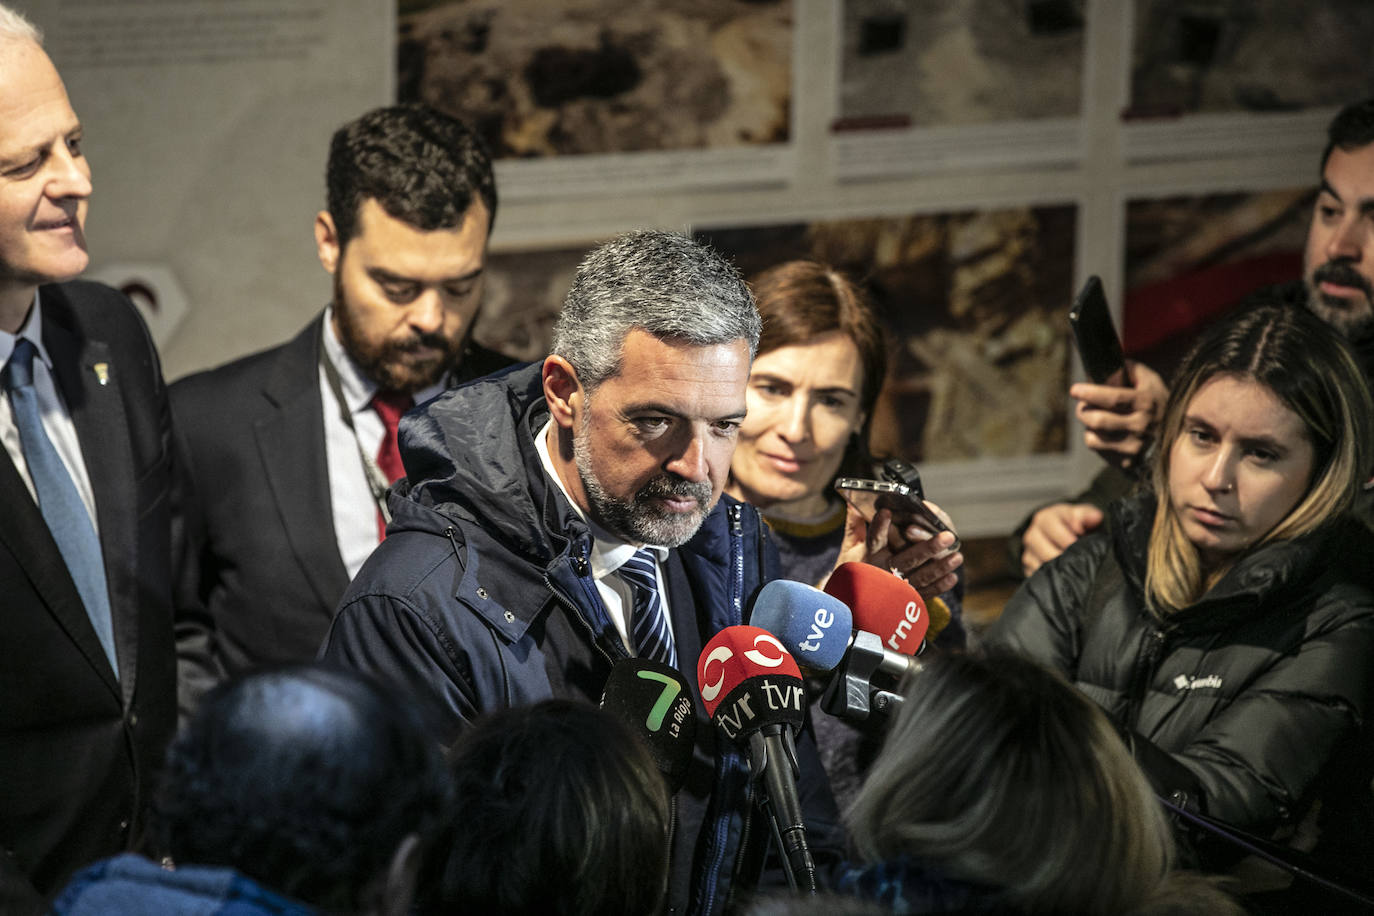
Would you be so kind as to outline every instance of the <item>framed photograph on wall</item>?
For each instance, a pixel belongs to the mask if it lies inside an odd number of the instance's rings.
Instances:
[[[1043,165],[1075,161],[1081,153],[1081,116],[1086,6],[1084,0],[1038,0],[1019,4],[984,0],[847,0],[834,6],[835,30],[841,37],[836,114],[832,127],[836,170],[839,177],[866,178],[1001,165]]]
[[[792,133],[793,0],[585,0],[574,5],[538,0],[399,0],[397,28],[398,100],[424,102],[463,118],[479,129],[498,159],[502,192],[513,198],[595,195],[635,188],[665,190],[736,183],[776,182],[786,178]]]

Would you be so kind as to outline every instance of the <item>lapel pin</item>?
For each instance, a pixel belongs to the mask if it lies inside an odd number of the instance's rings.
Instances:
[[[109,379],[109,365],[105,362],[94,363],[92,368],[96,375],[98,382],[102,386],[107,386]]]

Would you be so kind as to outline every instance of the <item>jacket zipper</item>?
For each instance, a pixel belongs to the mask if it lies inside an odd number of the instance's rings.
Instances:
[[[742,612],[744,565],[743,549],[742,510],[741,505],[731,505],[728,512],[730,524],[731,591],[729,598],[735,623],[742,622]],[[702,912],[708,915],[714,913],[714,904],[720,869],[725,863],[730,816],[723,810],[717,821],[715,841],[715,855],[707,874],[707,886],[704,891],[704,904]],[[752,798],[746,787],[744,794],[745,803],[741,841],[735,857],[735,867],[737,871],[745,853],[752,811]],[[722,762],[722,774],[734,768],[741,758],[732,750],[724,750],[726,757]],[[723,788],[722,781],[717,781],[717,788]]]
[[[729,513],[731,537],[731,562],[733,577],[731,597],[731,605],[734,610],[734,623],[743,623],[743,611],[742,607],[744,584],[744,568],[742,518],[742,505],[736,504],[729,507]]]
[[[752,825],[753,805],[753,796],[746,785],[744,795],[745,805],[740,840],[734,863],[734,873],[739,874],[740,868],[745,858],[749,844]],[[730,904],[735,899],[735,893],[739,888],[732,883],[727,899],[727,910],[731,909]]]
[[[618,658],[606,647],[584,615],[581,606],[559,588],[546,571],[542,578],[550,591],[562,602],[573,618],[579,622],[587,634],[591,645],[612,665],[630,655],[622,647]],[[590,600],[600,601],[599,593],[595,593],[595,584],[589,584],[584,572],[589,568],[589,562],[586,557],[578,557],[573,560],[579,581]]]
[[[1144,697],[1150,680],[1159,663],[1166,640],[1166,634],[1159,628],[1152,628],[1144,638],[1144,645],[1138,658],[1133,677],[1130,698],[1126,712],[1125,726],[1135,730],[1143,704]]]

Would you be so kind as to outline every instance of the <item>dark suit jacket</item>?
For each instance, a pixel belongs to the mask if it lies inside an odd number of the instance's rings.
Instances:
[[[318,371],[323,312],[290,342],[178,380],[170,389],[188,495],[189,553],[178,580],[182,601],[197,602],[209,611],[215,625],[214,652],[222,675],[262,664],[315,658],[349,579],[338,550],[332,515]],[[493,352],[472,344],[462,362],[463,380],[492,372],[511,361]],[[185,676],[181,688],[184,712],[209,685]]]
[[[171,579],[171,429],[167,398],[156,353],[140,317],[127,299],[105,286],[81,282],[41,287],[43,341],[54,363],[55,379],[72,417],[93,489],[111,602],[120,679],[117,683],[57,546],[8,454],[0,448],[0,848],[0,912],[24,911],[19,902],[34,892],[53,894],[74,869],[129,847],[138,832],[147,789],[175,725],[175,665]]]

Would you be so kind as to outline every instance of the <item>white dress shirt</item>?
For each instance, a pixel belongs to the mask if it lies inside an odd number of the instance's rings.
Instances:
[[[622,642],[631,655],[637,655],[636,649],[629,638],[626,607],[633,608],[633,595],[630,585],[621,577],[613,574],[636,553],[640,545],[625,542],[601,528],[587,516],[573,499],[561,480],[551,459],[547,442],[553,424],[551,419],[535,436],[536,447],[546,475],[558,487],[580,518],[588,525],[593,541],[590,557],[591,571],[597,588],[611,620],[616,627]],[[668,595],[663,576],[663,564],[667,558],[669,548],[643,544],[655,557],[655,572],[661,607],[671,633],[673,627]]]
[[[98,536],[99,530],[93,493],[75,427],[52,377],[52,362],[41,340],[41,305],[37,293],[25,324],[17,335],[0,331],[0,367],[7,363],[20,336],[34,343],[38,355],[33,364],[33,380],[44,429],[74,483]],[[14,420],[8,396],[0,396],[0,439],[29,491],[31,497],[37,502],[36,491],[23,454],[19,432]]]
[[[336,370],[345,402],[353,423],[353,430],[342,419],[337,401],[323,366],[319,367],[318,380],[323,407],[326,453],[332,514],[338,548],[348,575],[351,580],[379,542],[377,508],[360,453],[376,458],[385,432],[384,423],[369,403],[379,386],[367,377],[345,350],[334,330],[331,305],[325,312],[322,331],[324,354]],[[447,385],[442,381],[415,394],[415,403],[422,403],[443,391]]]

